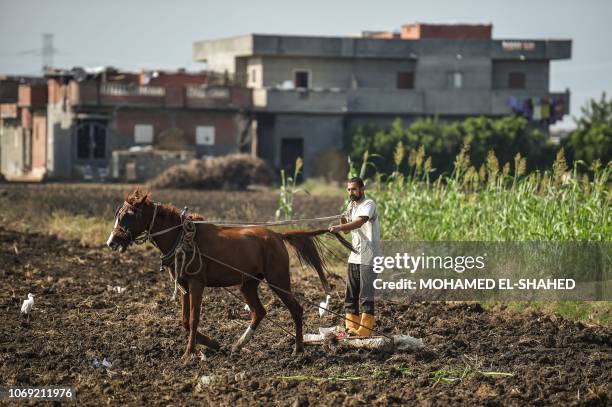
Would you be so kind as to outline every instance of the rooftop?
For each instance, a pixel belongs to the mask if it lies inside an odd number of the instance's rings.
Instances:
[[[360,36],[317,36],[262,34],[248,34],[220,39],[193,42],[193,59],[199,61],[206,61],[212,58],[222,58],[246,56],[300,56],[323,57],[373,58],[417,58],[421,54],[431,54],[448,52],[459,53],[463,55],[485,56],[494,59],[535,59],[543,60],[566,59],[571,57],[571,40],[565,39],[493,39],[492,34],[493,26],[489,24],[433,24],[418,23],[403,25],[399,32],[389,31],[363,31]]]

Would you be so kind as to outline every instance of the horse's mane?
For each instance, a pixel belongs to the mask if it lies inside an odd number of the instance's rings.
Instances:
[[[134,205],[141,202],[145,205],[153,205],[155,202],[150,198],[151,196],[150,192],[144,193],[137,187],[133,192],[127,195],[125,199],[129,204]],[[162,216],[169,217],[175,217],[180,218],[181,211],[172,204],[160,204],[158,207],[158,214]],[[204,217],[198,213],[192,212],[188,213],[188,218],[194,220],[204,220]]]
[[[163,216],[175,216],[180,219],[180,214],[181,210],[180,210],[171,204],[160,204],[158,208],[158,213]],[[203,216],[197,213],[193,212],[189,212],[186,218],[193,220],[204,220]],[[153,204],[153,201],[147,202]]]

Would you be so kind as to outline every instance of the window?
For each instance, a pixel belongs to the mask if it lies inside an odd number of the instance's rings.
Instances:
[[[513,72],[509,73],[508,83],[508,87],[511,89],[525,89],[526,85],[526,78],[525,73],[521,72]]]
[[[454,89],[458,89],[462,88],[463,83],[463,73],[458,71],[454,71],[456,72],[450,72],[448,76],[448,81],[449,87]]]
[[[309,88],[310,86],[310,73],[307,71],[302,71],[295,71],[294,78],[294,86],[297,88]]]
[[[215,145],[215,126],[196,126],[196,145]]]
[[[252,68],[251,71],[251,83],[255,84],[257,80],[257,70],[254,68]]]
[[[151,144],[153,141],[153,126],[145,124],[136,124],[134,127],[134,142],[137,144]]]
[[[398,72],[397,75],[397,88],[400,89],[413,89],[414,87],[414,72]]]

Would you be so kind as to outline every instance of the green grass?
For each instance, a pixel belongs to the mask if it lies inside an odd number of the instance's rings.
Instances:
[[[429,381],[435,385],[439,383],[446,384],[452,384],[463,381],[467,376],[476,376],[480,375],[498,379],[515,376],[513,373],[506,372],[486,371],[480,370],[479,365],[473,364],[460,364],[459,366],[433,371],[429,373]]]
[[[109,222],[109,220],[95,217],[89,217],[71,214],[63,211],[56,211],[51,214],[47,220],[46,231],[51,234],[65,240],[77,240],[83,245],[97,246],[104,245],[112,229],[114,220]]]

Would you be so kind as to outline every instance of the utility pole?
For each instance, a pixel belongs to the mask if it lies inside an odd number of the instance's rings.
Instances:
[[[47,68],[53,67],[53,56],[57,53],[57,49],[54,48],[53,43],[53,37],[54,37],[52,33],[44,33],[43,36],[42,48],[41,51],[43,68],[43,74]]]

